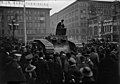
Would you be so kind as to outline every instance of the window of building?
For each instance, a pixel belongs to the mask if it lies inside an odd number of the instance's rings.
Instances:
[[[19,35],[21,35],[21,29],[19,29],[18,32]]]
[[[110,25],[109,30],[111,33],[112,26],[113,25]]]
[[[38,16],[40,13],[38,10],[37,12]]]
[[[74,24],[77,26],[79,26],[79,23],[77,22]]]
[[[41,34],[41,29],[38,29],[39,34]]]
[[[8,16],[8,20],[11,20],[10,16]],[[0,17],[0,22],[2,18],[3,17]]]
[[[39,20],[40,20],[40,17],[36,18]]]
[[[87,25],[87,23],[85,22],[81,22],[81,27],[86,27]]]
[[[41,26],[41,28],[45,28],[45,23],[42,23]]]
[[[94,28],[94,35],[98,35],[98,29],[96,25]]]
[[[106,24],[105,31],[106,31],[106,33],[108,28]]]
[[[28,14],[28,10],[26,10],[26,14]]]
[[[32,34],[35,34],[36,33],[34,28],[32,31]]]
[[[78,4],[77,5],[76,3],[75,8],[78,8]]]
[[[24,11],[20,10],[20,14],[23,14],[23,12]]]
[[[17,20],[21,21],[20,20],[21,18],[19,17],[21,16],[17,16]]]
[[[68,33],[69,33],[70,35],[71,31],[70,29]]]
[[[44,17],[45,16],[45,12],[41,12],[40,15],[40,17]]]
[[[27,30],[27,34],[30,34],[29,31],[30,30]]]
[[[75,34],[75,29],[72,29],[72,34]]]
[[[45,23],[45,21],[44,17],[41,17],[40,19],[40,23]]]
[[[21,20],[23,20],[23,16],[21,14],[20,19]]]
[[[42,28],[41,31],[42,35],[44,32],[44,30]]]
[[[20,13],[18,9],[16,12],[18,15]]]
[[[94,20],[94,24],[97,23],[99,22],[96,20]]]
[[[72,23],[74,21],[74,17],[72,17]]]
[[[27,30],[29,27],[29,23],[26,23]]]
[[[17,20],[20,20],[20,16],[17,16]]]
[[[12,15],[10,19],[13,19],[15,17],[13,16]]]
[[[37,17],[35,15],[34,20],[37,20]]]
[[[32,16],[29,16],[29,20],[32,20]]]
[[[106,32],[106,26],[104,26],[104,32]]]
[[[30,34],[32,34],[32,30],[30,30]]]
[[[75,20],[77,21],[79,19],[78,16],[75,16]]]
[[[113,31],[117,31],[117,26],[113,26]]]
[[[38,34],[38,31],[39,30],[35,29],[35,34]]]
[[[39,27],[38,26],[36,22],[35,24],[35,28]]]
[[[117,20],[117,17],[115,16],[113,16],[113,20]]]
[[[37,33],[39,32],[37,28],[35,30],[35,34],[39,34]]]
[[[35,9],[34,14],[35,16],[37,13]]]
[[[82,13],[86,13],[86,9],[82,9],[81,12]]]
[[[31,22],[29,22],[29,26],[31,29],[32,26]]]
[[[21,35],[25,34],[24,33],[24,30],[22,28],[21,30]]]
[[[13,14],[13,10],[10,10],[10,13]]]
[[[39,28],[40,28],[40,23],[37,23]]]
[[[75,23],[73,23],[73,27],[76,27]]]
[[[10,14],[10,10],[8,10],[7,13]]]
[[[77,35],[79,32],[79,30],[77,28],[76,31]]]
[[[26,16],[26,20],[28,20],[28,16]]]

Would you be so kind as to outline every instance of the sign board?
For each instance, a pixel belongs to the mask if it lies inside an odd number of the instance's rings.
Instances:
[[[34,1],[25,1],[25,6],[31,8],[49,8],[48,3],[47,3],[44,1],[34,2],[36,1],[32,2]],[[24,1],[0,1],[0,6],[4,6],[7,7],[5,6],[12,7],[24,7]]]

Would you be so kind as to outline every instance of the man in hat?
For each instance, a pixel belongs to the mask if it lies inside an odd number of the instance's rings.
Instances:
[[[8,66],[7,68],[8,64],[14,59],[10,56],[9,57],[9,52],[5,50],[5,47],[3,47],[0,45],[1,46],[0,49],[0,84],[5,84],[6,80],[6,75],[5,77],[6,73],[7,69],[8,71]]]
[[[94,76],[95,80],[97,80],[98,70],[99,60],[99,56],[97,52],[96,52],[94,48],[92,48],[91,51],[90,58],[94,65],[92,69]]]
[[[46,63],[43,56],[44,55],[43,52],[39,52],[39,56],[38,59],[34,64],[36,67],[36,71],[35,69],[37,77],[36,80],[37,84],[42,84],[46,83],[47,79],[47,72]]]
[[[58,29],[66,27],[65,26],[63,22],[65,21],[62,19],[61,22],[58,23],[57,28]]]
[[[31,64],[32,60],[33,59],[26,59],[28,60],[28,64],[26,68],[25,69],[27,81],[27,84],[34,84],[35,83],[36,75],[37,77],[35,70],[36,68],[37,67]]]
[[[6,72],[5,75],[6,80],[7,84],[24,84],[26,80],[25,75],[23,73],[22,68],[19,63],[18,63],[22,55],[18,52],[16,51],[14,51],[11,56],[13,56],[13,60],[12,60],[8,63],[7,68],[5,72]]]
[[[76,65],[76,60],[72,57],[68,60],[69,62],[69,66],[67,75],[66,79],[66,83],[69,84],[67,83],[73,82],[78,84],[81,79],[82,75],[80,71],[79,70],[79,69]]]
[[[85,84],[93,84],[94,82],[93,74],[90,68],[91,67],[86,66],[81,68],[80,67],[80,71],[82,74],[82,82]]]
[[[56,31],[56,35],[61,35],[66,34],[66,31],[65,26],[63,22],[65,21],[62,19],[61,22],[60,21],[57,25]]]

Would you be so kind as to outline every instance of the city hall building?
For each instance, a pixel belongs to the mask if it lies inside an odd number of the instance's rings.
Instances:
[[[12,21],[15,20],[15,23],[19,24],[18,27],[15,27],[14,30],[14,37],[24,40],[25,33],[25,29],[24,28],[26,27],[27,40],[30,40],[38,38],[42,38],[48,35],[48,31],[47,30],[49,29],[50,25],[50,12],[51,8],[48,7],[48,4],[44,3],[35,3],[25,2],[25,6],[24,5],[24,2],[20,1],[0,1],[0,36],[11,36],[13,35],[12,30],[13,32],[13,29],[10,28],[9,24],[12,24]],[[24,11],[24,7],[25,7],[25,13]],[[25,19],[24,17],[25,14]]]

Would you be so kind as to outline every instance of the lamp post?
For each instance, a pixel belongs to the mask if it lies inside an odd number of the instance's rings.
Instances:
[[[26,30],[27,32],[26,27],[26,9],[25,4],[25,0],[24,1],[24,37],[25,47],[27,44],[27,35]]]
[[[15,33],[15,30],[17,30],[19,25],[15,19],[14,19],[10,22],[12,23],[9,23],[10,30],[12,30],[12,36],[14,42]]]

